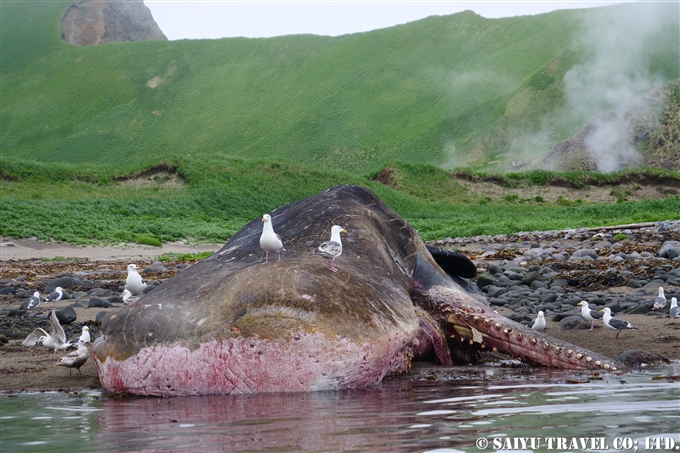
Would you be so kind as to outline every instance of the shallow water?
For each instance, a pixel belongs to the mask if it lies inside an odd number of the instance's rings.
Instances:
[[[573,373],[538,370],[523,371],[493,367],[475,369],[474,373],[458,375],[453,379],[443,374],[435,381],[426,379],[418,381],[392,380],[370,389],[329,392],[163,398],[103,398],[99,392],[65,393],[23,393],[0,396],[0,452],[188,452],[303,451],[326,452],[350,451],[365,452],[480,452],[476,443],[480,438],[489,442],[486,452],[509,447],[515,451],[645,451],[655,446],[658,438],[671,438],[680,447],[680,383],[664,377],[680,374],[680,361],[670,366],[618,376],[606,376],[577,384],[564,383]]]

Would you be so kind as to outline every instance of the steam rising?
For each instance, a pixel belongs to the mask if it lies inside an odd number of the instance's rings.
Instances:
[[[637,98],[642,94],[663,84],[665,79],[650,68],[650,54],[657,44],[656,39],[667,26],[677,26],[677,14],[669,14],[668,5],[648,3],[622,8],[604,8],[595,16],[588,16],[584,30],[573,46],[590,49],[591,56],[586,62],[574,66],[564,75],[564,88],[566,107],[562,114],[545,119],[544,123],[584,124],[599,112],[610,111],[591,120],[583,141],[588,152],[596,163],[598,171],[609,172],[632,166],[637,166],[644,160],[633,145],[634,123],[631,119],[631,109],[645,108]],[[540,132],[537,137],[546,137],[545,132]]]

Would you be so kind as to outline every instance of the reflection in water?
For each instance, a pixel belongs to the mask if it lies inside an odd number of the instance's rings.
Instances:
[[[643,452],[645,436],[671,437],[678,441],[680,387],[675,380],[653,380],[653,376],[678,375],[680,362],[672,366],[646,373],[612,376],[582,384],[544,383],[564,381],[564,375],[546,370],[533,371],[530,376],[500,376],[496,370],[492,386],[477,377],[464,383],[449,381],[388,381],[373,389],[329,392],[164,398],[99,398],[97,393],[70,394],[43,393],[0,396],[0,452],[55,452],[115,452],[196,451],[219,452],[264,451],[277,452],[300,451],[329,452],[346,451],[379,452],[478,452],[475,442],[479,437],[490,440],[489,451],[495,450],[493,441],[532,437],[542,442],[537,450],[546,451],[548,438],[602,438],[612,452],[615,438],[625,437],[638,442]]]

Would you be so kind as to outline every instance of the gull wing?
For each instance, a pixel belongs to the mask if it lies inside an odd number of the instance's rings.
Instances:
[[[55,311],[51,311],[50,320],[52,326],[53,336],[62,343],[66,343],[66,336],[64,330],[60,324]]]
[[[33,332],[26,337],[22,343],[23,346],[30,347],[34,346],[42,336],[47,337],[49,336],[47,332],[41,328],[36,328]]]

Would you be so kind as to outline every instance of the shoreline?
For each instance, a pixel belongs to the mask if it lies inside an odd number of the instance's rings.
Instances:
[[[64,243],[39,241],[35,238],[28,238],[20,239],[4,238],[0,247],[0,261],[62,258],[67,260],[85,258],[91,261],[146,260],[152,260],[167,254],[194,254],[204,252],[214,252],[220,249],[224,244],[213,244],[209,243],[189,244],[180,241],[164,244],[160,247],[138,244],[124,244],[104,246],[81,246]]]
[[[0,247],[0,263],[6,287],[26,288],[25,296],[3,293],[0,297],[0,310],[16,309],[34,290],[42,291],[49,280],[67,275],[91,279],[92,286],[69,288],[71,297],[49,305],[50,310],[73,306],[78,319],[69,328],[75,331],[88,324],[93,334],[98,330],[98,316],[104,311],[114,310],[121,303],[114,301],[124,284],[127,264],[134,261],[141,269],[166,254],[192,254],[219,250],[224,244],[188,244],[181,242],[166,244],[161,247],[143,245],[93,246],[76,246],[68,244],[39,242],[35,239],[2,239],[15,245]],[[622,265],[603,255],[607,249],[594,244],[593,234],[603,235],[602,229],[584,229],[579,231],[519,233],[518,236],[461,238],[427,242],[427,244],[454,248],[471,258],[478,270],[478,276],[487,271],[492,263],[526,267],[533,262],[525,252],[541,250],[557,241],[563,250],[592,247],[602,255],[602,261],[543,261],[543,266],[568,267],[561,271],[566,276],[579,271],[584,282],[588,276],[603,275],[601,266],[610,266],[610,270]],[[91,358],[82,368],[82,373],[52,366],[63,353],[54,354],[42,347],[26,348],[21,345],[22,339],[8,335],[9,341],[0,348],[0,395],[26,391],[59,391],[102,390],[97,370]],[[661,355],[676,362],[680,359],[680,319],[675,327],[667,314],[663,317],[621,313],[619,317],[631,322],[638,330],[626,330],[614,341],[614,331],[598,324],[593,332],[585,330],[560,330],[560,323],[547,318],[547,335],[614,359],[625,350],[642,349]],[[680,269],[680,262],[650,258],[665,240],[678,238],[678,224],[669,232],[651,231],[649,224],[625,225],[631,229],[629,245],[622,245],[619,251],[631,247],[650,256],[636,261],[641,270],[660,265]],[[626,285],[610,286],[603,279],[600,286],[594,279],[593,294],[605,299],[613,298],[623,302],[632,296],[650,298],[655,289],[635,289]],[[0,323],[6,324],[3,331],[30,332],[41,320],[18,314],[0,316]],[[172,257],[162,263],[163,270],[151,270],[144,277],[161,283],[188,265]],[[541,301],[526,299],[522,305],[493,306],[499,313],[509,317],[538,308]],[[97,296],[112,301],[116,305],[105,308],[88,303],[93,298],[89,288],[107,288],[108,296]],[[576,375],[591,375],[587,370],[571,370]],[[678,286],[669,286],[668,293],[677,293]],[[603,227],[610,235],[618,227]],[[438,367],[444,374],[451,371],[451,367]],[[400,377],[418,379],[417,375]]]

